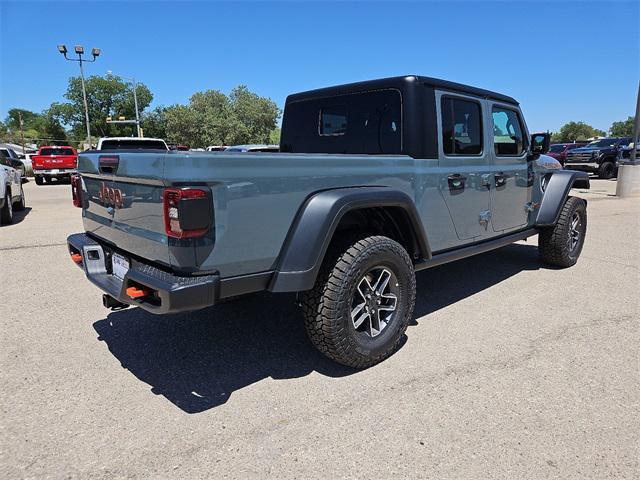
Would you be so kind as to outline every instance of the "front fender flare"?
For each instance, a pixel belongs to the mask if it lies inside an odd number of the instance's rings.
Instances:
[[[587,172],[567,170],[560,170],[553,173],[550,177],[544,192],[543,198],[536,218],[535,227],[547,227],[555,225],[557,222],[562,208],[569,194],[570,189],[574,187],[583,188],[589,188],[589,176]]]
[[[278,259],[278,263],[268,289],[274,292],[288,292],[308,290],[312,288],[332,237],[345,213],[353,210],[372,207],[399,207],[403,209],[409,220],[422,257],[430,259],[431,253],[426,235],[413,200],[406,193],[387,187],[351,187],[328,190],[317,193],[308,198],[300,209],[286,239]]]

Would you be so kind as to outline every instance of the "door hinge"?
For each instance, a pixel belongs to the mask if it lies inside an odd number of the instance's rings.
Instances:
[[[534,211],[540,207],[540,203],[532,202],[527,202],[524,206],[525,211],[528,213],[530,213]]]
[[[491,211],[488,210],[480,212],[479,217],[479,222],[487,231],[489,221],[491,220]]]

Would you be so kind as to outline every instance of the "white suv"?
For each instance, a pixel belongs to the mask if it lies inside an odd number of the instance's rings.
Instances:
[[[22,178],[20,172],[11,166],[10,158],[0,155],[0,224],[9,224],[13,222],[13,210],[23,210],[25,207],[25,197],[22,185]]]

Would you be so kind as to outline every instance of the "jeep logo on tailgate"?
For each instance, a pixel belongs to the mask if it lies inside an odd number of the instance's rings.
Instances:
[[[98,195],[102,204],[106,206],[113,206],[116,208],[121,208],[123,205],[123,201],[124,195],[120,189],[108,187],[105,182],[101,182],[100,190]]]

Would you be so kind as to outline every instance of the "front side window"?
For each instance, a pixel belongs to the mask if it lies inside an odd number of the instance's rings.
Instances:
[[[442,120],[443,152],[448,155],[478,155],[482,153],[483,146],[482,137],[482,126],[481,107],[477,102],[447,97],[443,97],[441,102]]]
[[[521,155],[525,149],[525,143],[523,129],[517,112],[513,110],[500,107],[494,107],[492,112],[493,122],[493,127],[494,149],[496,155]]]
[[[347,115],[346,106],[334,106],[322,108],[320,111],[319,120],[319,135],[345,135],[347,128]]]

